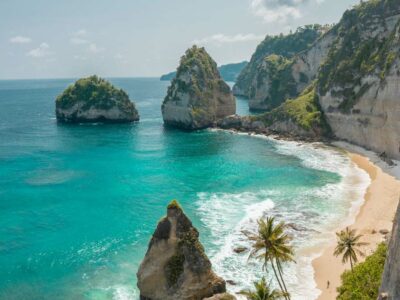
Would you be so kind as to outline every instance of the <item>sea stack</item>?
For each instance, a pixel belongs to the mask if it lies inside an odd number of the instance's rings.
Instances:
[[[139,115],[134,103],[130,101],[129,97],[126,92],[113,86],[112,84],[105,80],[96,76],[80,79],[70,86],[60,95],[56,98],[56,116],[58,121],[66,123],[104,122],[119,123],[139,121]]]
[[[204,249],[199,240],[199,233],[185,214],[179,204],[174,200],[167,206],[167,216],[160,220],[149,244],[147,252],[139,268],[137,275],[137,282],[140,293],[140,300],[199,300],[216,295],[221,293],[225,293],[226,289],[224,280],[216,275],[212,270],[210,261],[206,255]]]
[[[202,129],[212,126],[216,121],[229,115],[235,114],[236,110],[236,106],[235,99],[229,87],[222,79],[215,62],[209,55],[204,48],[194,46],[187,50],[185,54],[181,59],[176,76],[172,81],[162,105],[162,113],[165,124],[184,129],[191,130]]]

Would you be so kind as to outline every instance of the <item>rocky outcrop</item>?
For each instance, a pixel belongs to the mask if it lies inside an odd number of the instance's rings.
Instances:
[[[203,300],[236,300],[236,297],[228,293],[223,293],[221,294],[217,294],[213,296],[208,298],[204,298]]]
[[[195,46],[187,50],[185,54],[182,58],[175,77],[162,104],[162,113],[165,124],[185,129],[192,130],[206,128],[211,126],[219,119],[235,113],[236,109],[235,99],[232,94],[229,87],[221,78],[216,64],[204,49]]]
[[[299,53],[309,48],[321,35],[326,30],[324,26],[317,25],[305,25],[307,26],[300,27],[294,32],[287,35],[266,36],[266,38],[258,45],[256,50],[252,56],[250,62],[242,71],[238,77],[237,81],[233,88],[233,93],[238,96],[243,96],[250,99],[253,92],[255,79],[257,76],[257,70],[265,58],[271,55],[276,55],[288,59],[292,58],[295,54]]]
[[[396,216],[394,222],[386,260],[382,280],[382,282],[379,293],[379,300],[391,300],[400,299],[400,239],[400,205],[399,205]]]
[[[271,133],[266,127],[263,122],[259,120],[255,117],[247,116],[231,115],[217,122],[217,127],[221,129],[234,130],[245,132],[264,133],[264,134]]]
[[[293,57],[287,58],[280,55],[273,54],[266,57],[260,62],[250,86],[249,99],[249,108],[254,111],[268,111],[277,107],[287,99],[295,98],[315,79],[321,64],[326,58],[331,45],[334,39],[335,33],[329,31],[313,43],[307,49],[295,54]],[[327,29],[323,27],[319,32],[322,34]]]
[[[211,264],[204,251],[203,247],[199,241],[199,233],[185,214],[177,202],[173,201],[168,205],[167,216],[160,220],[151,240],[145,257],[141,264],[137,274],[138,282],[138,287],[140,291],[140,299],[145,300],[200,300],[204,298],[211,297],[217,294],[225,293],[226,289],[224,280],[216,275],[212,270]]]
[[[113,86],[107,81],[96,76],[80,79],[66,89],[56,100],[56,116],[58,121],[68,123],[99,122],[133,122],[139,120],[139,115],[135,107],[134,103],[129,100],[129,96],[122,89],[118,89]]]
[[[284,137],[307,140],[320,140],[331,135],[331,130],[326,121],[326,119],[319,106],[318,99],[314,85],[309,85],[298,98],[292,100],[288,100],[278,107],[266,113],[257,115],[240,117],[236,115],[227,117],[217,123],[218,127],[225,129],[232,129],[241,131],[268,134],[274,133]]]
[[[393,0],[386,1],[373,1],[361,4],[354,9],[346,12],[341,21],[333,30],[338,35],[330,50],[326,61],[319,72],[317,89],[321,106],[332,129],[334,135],[338,138],[362,146],[391,158],[400,159],[400,100],[399,96],[400,86],[400,2]]]
[[[219,66],[218,69],[219,72],[224,81],[235,82],[241,71],[245,68],[248,63],[247,61],[242,61],[244,62],[228,64]],[[162,75],[160,78],[161,81],[169,81],[173,80],[176,76],[176,71]]]

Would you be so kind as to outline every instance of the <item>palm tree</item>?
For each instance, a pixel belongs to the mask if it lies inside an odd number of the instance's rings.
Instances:
[[[274,300],[281,299],[285,297],[285,293],[279,290],[273,289],[272,291],[270,288],[267,284],[265,279],[264,277],[258,282],[254,282],[255,291],[251,290],[245,290],[240,292],[240,294],[245,296],[248,300]]]
[[[256,234],[247,233],[246,235],[253,243],[249,258],[255,258],[263,261],[263,269],[266,269],[269,263],[270,263],[277,281],[282,291],[285,291],[285,298],[290,299],[282,274],[282,262],[294,262],[294,254],[293,247],[289,244],[292,239],[289,235],[284,232],[287,226],[283,221],[275,225],[275,217],[268,217],[266,221],[262,219],[258,220],[258,233]]]
[[[364,257],[364,253],[360,250],[358,248],[368,244],[369,243],[359,242],[359,240],[363,235],[357,235],[354,229],[350,230],[347,226],[345,230],[336,233],[337,237],[337,245],[335,249],[334,254],[336,257],[343,254],[342,261],[343,264],[350,260],[351,270],[353,270],[353,264],[357,262],[358,260],[357,254]]]

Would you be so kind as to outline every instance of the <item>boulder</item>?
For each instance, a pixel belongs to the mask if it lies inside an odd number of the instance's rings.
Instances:
[[[80,79],[70,86],[60,95],[56,98],[56,116],[58,121],[66,123],[101,122],[111,122],[115,123],[139,121],[139,115],[134,103],[130,101],[129,97],[126,92],[115,87],[107,81],[96,76]]]
[[[204,298],[203,300],[236,300],[236,297],[228,293],[220,293],[222,294],[217,294],[213,296],[208,298]]]
[[[232,94],[230,88],[222,79],[217,68],[217,64],[213,60],[208,54],[204,48],[194,46],[187,50],[185,54],[181,59],[176,76],[173,80],[162,105],[162,114],[164,122],[167,125],[189,130],[203,129],[212,126],[218,120],[235,113],[236,109],[235,99]]]
[[[226,291],[226,285],[224,280],[216,275],[212,270],[211,262],[205,254],[204,249],[199,240],[199,234],[198,232],[177,202],[173,201],[168,205],[167,212],[167,216],[160,220],[149,244],[147,252],[139,268],[137,275],[137,284],[140,291],[140,299],[145,300],[193,300],[206,298]]]
[[[242,125],[242,118],[238,115],[230,115],[218,121],[217,126],[223,129],[239,129]]]
[[[242,247],[240,246],[233,249],[234,252],[239,254],[244,252],[248,251],[248,248],[246,247]]]

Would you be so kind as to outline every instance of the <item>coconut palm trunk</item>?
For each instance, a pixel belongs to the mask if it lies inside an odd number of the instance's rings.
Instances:
[[[286,290],[283,286],[280,279],[273,260],[271,260],[271,265],[276,279],[280,287],[281,291],[282,291],[286,292],[284,294],[285,299],[291,299],[289,298],[288,298],[288,294]]]
[[[349,260],[350,260],[351,271],[353,271],[353,262],[351,256]]]
[[[277,267],[281,281],[283,285],[284,289],[284,291],[287,295],[288,299],[290,299],[290,295],[288,291],[284,280],[282,274],[283,273],[281,264],[279,260],[277,259],[276,261]]]

